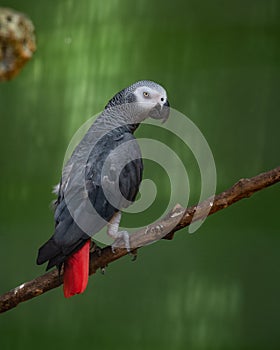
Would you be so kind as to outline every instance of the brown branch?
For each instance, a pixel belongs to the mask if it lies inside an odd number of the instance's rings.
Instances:
[[[227,190],[215,196],[215,198],[210,198],[202,202],[195,206],[185,209],[178,205],[162,220],[155,223],[144,229],[138,231],[130,236],[130,244],[133,250],[156,241],[162,238],[171,239],[175,231],[177,231],[189,225],[194,221],[204,219],[205,217],[227,207],[240,200],[249,197],[256,192],[280,181],[280,166],[275,169],[248,179],[240,179],[237,183]],[[63,275],[59,276],[56,269],[19,286],[0,296],[0,314],[15,307],[20,303],[40,295],[63,284]],[[114,254],[109,245],[101,250],[101,253],[97,251],[91,254],[90,261],[90,274],[95,273],[97,269],[105,267],[110,263],[118,259],[127,254],[126,249],[116,249]]]

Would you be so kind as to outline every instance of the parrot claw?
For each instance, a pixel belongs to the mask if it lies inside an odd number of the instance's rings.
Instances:
[[[95,242],[91,241],[90,252],[91,253],[92,253],[96,252],[99,257],[102,255],[102,250]]]
[[[105,266],[104,266],[100,268],[102,276],[103,275],[105,275],[107,265]]]
[[[111,248],[113,253],[115,253],[115,249],[118,248],[123,248],[125,247],[128,253],[129,252],[130,254],[130,246],[129,239],[129,235],[127,231],[120,231],[115,234],[115,240],[112,245]]]
[[[132,262],[136,261],[138,254],[137,249],[135,249],[131,251],[130,254],[132,256],[131,260]]]

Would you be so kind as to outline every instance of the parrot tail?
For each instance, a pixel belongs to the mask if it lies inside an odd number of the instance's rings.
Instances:
[[[82,247],[82,248],[77,251],[67,259],[64,263],[64,286],[63,288],[65,297],[68,298],[76,294],[79,294],[84,292],[86,288],[88,282],[89,268],[90,241],[89,239]]]

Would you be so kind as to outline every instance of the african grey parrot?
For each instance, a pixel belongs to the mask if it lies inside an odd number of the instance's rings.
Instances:
[[[89,258],[91,237],[107,225],[107,233],[117,241],[123,240],[125,246],[129,251],[129,237],[126,231],[118,231],[121,215],[121,210],[131,204],[137,195],[142,178],[143,167],[140,148],[133,134],[141,122],[148,117],[165,121],[169,114],[169,105],[165,89],[153,81],[139,81],[117,93],[108,103],[105,108],[92,125],[74,151],[63,169],[61,181],[57,188],[56,193],[58,197],[55,203],[55,231],[51,238],[40,248],[38,253],[37,264],[42,264],[48,261],[47,270],[56,265],[59,269],[64,265],[64,295],[67,297],[84,292],[88,279]],[[112,249],[117,244],[113,243]]]

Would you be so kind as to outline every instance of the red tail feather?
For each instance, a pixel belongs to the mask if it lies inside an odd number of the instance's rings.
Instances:
[[[84,246],[79,250],[69,257],[64,264],[64,297],[68,298],[76,294],[82,293],[86,288],[88,281],[89,264],[89,260],[90,240],[88,240]]]

